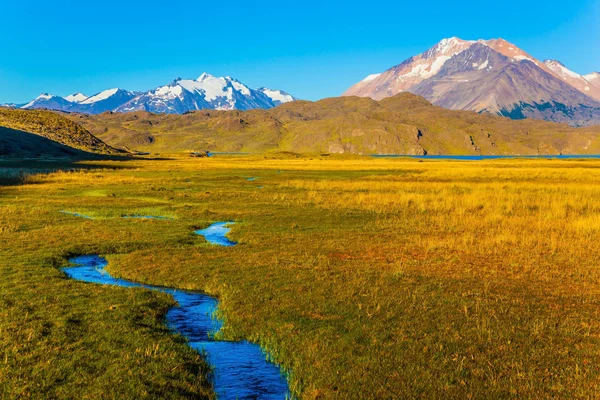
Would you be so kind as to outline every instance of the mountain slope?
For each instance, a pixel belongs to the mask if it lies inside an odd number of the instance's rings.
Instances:
[[[42,136],[20,130],[12,129],[0,126],[0,159],[8,158],[11,159],[43,159],[47,160],[54,159],[65,159],[87,160],[98,159],[102,155],[73,148],[57,142]]]
[[[297,101],[268,110],[228,111],[200,111],[179,115],[154,114],[146,112],[119,113],[95,115],[71,115],[67,116],[110,144],[154,152],[190,151],[195,150],[261,152],[274,150],[312,153],[395,154],[557,154],[600,153],[600,127],[573,128],[566,125],[534,120],[517,121],[489,114],[480,114],[468,111],[454,111],[434,106],[423,98],[409,93],[402,93],[396,96],[377,101],[368,98],[352,97],[331,98],[315,102]]]
[[[575,74],[555,62],[542,63],[514,45],[502,39],[467,41],[451,37],[442,41],[427,51],[381,73],[369,76],[346,91],[343,96],[357,96],[381,99],[406,91],[421,95],[439,106],[461,110],[485,111],[517,118],[533,117],[559,122],[567,122],[575,126],[600,123],[600,102],[593,97],[600,96],[600,91],[594,82],[598,81],[593,74],[586,77]]]
[[[106,90],[92,96],[88,97],[80,93],[75,93],[63,98],[55,95],[43,94],[20,108],[27,109],[48,109],[60,111],[94,114],[110,111],[120,112],[139,111],[147,111],[161,113],[183,113],[194,110],[205,109],[232,110],[236,109],[243,110],[259,108],[264,109],[271,108],[281,104],[295,100],[295,98],[283,91],[263,88],[256,90],[250,88],[239,81],[230,77],[215,77],[204,72],[197,80],[186,80],[178,78],[171,83],[143,93],[126,91],[118,88]]]
[[[69,109],[73,106],[72,102],[64,98],[46,93],[42,93],[36,98],[30,102],[26,104],[18,107],[24,109],[46,109],[65,110]]]
[[[137,93],[117,88],[106,90],[101,92],[82,101],[76,105],[72,105],[71,109],[64,111],[78,112],[82,112],[94,114],[100,113],[113,110],[137,96]]]
[[[560,62],[556,60],[545,60],[544,63],[553,73],[566,83],[572,86],[581,92],[596,100],[600,100],[600,85],[596,84],[593,74],[589,79],[568,69]]]
[[[537,66],[534,62],[527,59],[516,61],[501,54],[481,43],[477,43],[448,60],[436,75],[412,87],[411,92],[422,96],[444,108],[490,112],[517,118],[532,117],[557,122],[565,122],[583,126],[591,121],[600,123],[600,104]]]
[[[21,110],[0,108],[0,127],[11,129],[14,131],[19,131],[34,134],[45,138],[54,142],[71,148],[93,153],[104,154],[118,154],[123,152],[108,145],[78,124],[56,113],[42,110]],[[38,149],[43,152],[44,148]]]

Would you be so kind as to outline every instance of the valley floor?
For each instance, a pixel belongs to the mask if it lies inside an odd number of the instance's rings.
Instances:
[[[108,271],[115,277],[156,285],[203,291],[220,299],[224,339],[244,338],[259,343],[289,374],[291,390],[301,398],[597,398],[600,394],[600,161],[576,160],[421,161],[416,159],[328,158],[273,159],[237,156],[197,159],[94,161],[96,169],[29,176],[22,185],[0,187],[0,398],[213,398],[207,364],[179,338],[170,333],[161,321],[173,301],[165,294],[146,290],[99,286],[69,280],[61,270],[70,256],[99,253],[109,259]],[[214,247],[193,232],[217,221],[235,221],[229,237],[239,244],[235,247]],[[120,218],[126,215],[169,217],[160,219]]]

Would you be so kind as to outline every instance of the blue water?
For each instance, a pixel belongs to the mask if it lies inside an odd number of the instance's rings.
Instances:
[[[79,213],[62,210],[60,212],[64,214],[81,218],[88,219],[93,219],[92,217],[82,214]]]
[[[151,219],[166,220],[170,220],[173,218],[161,216],[140,215],[136,214],[131,214],[133,215],[128,215],[122,216],[122,218],[129,219]]]
[[[258,345],[246,341],[236,342],[214,340],[214,334],[222,327],[222,322],[213,316],[218,305],[217,299],[201,293],[142,284],[112,277],[106,272],[107,260],[97,255],[84,255],[68,260],[76,266],[64,268],[65,273],[70,277],[80,281],[126,287],[140,287],[165,293],[172,295],[178,304],[167,312],[166,323],[174,331],[187,338],[189,346],[206,355],[208,362],[213,366],[213,384],[218,399],[227,400],[232,399],[285,399],[290,397],[287,381],[277,366],[267,361],[266,356]],[[216,240],[211,243],[220,244]]]
[[[125,215],[120,218],[131,219],[153,219],[166,220],[170,220],[173,218],[161,216],[155,216],[143,215],[133,214],[131,215]],[[93,219],[92,217],[82,214],[74,212],[66,211],[62,210],[64,211],[60,211],[61,213],[81,218],[89,219]]]
[[[231,228],[227,227],[235,222],[217,222],[204,229],[195,231],[195,233],[199,235],[204,236],[207,241],[212,244],[223,246],[227,246],[227,247],[236,245],[237,243],[228,239],[226,236],[230,229]]]
[[[256,180],[256,177],[250,177],[245,179],[248,181],[252,181]]]
[[[472,161],[494,159],[513,159],[517,158],[536,159],[596,159],[600,158],[600,155],[407,155],[385,154],[372,154],[371,157],[378,158],[405,158],[428,159],[438,159],[461,160]]]

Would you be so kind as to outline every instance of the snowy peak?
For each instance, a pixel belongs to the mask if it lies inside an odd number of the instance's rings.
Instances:
[[[279,90],[272,90],[268,88],[262,88],[257,89],[271,99],[276,105],[291,102],[296,100],[294,97],[283,91]]]
[[[426,59],[441,56],[452,56],[463,51],[472,45],[475,41],[468,41],[455,37],[443,39],[437,44],[425,52],[421,56]]]
[[[75,103],[80,103],[88,99],[88,96],[78,92],[79,93],[74,93],[68,96],[64,97],[64,99],[70,102]]]
[[[70,103],[61,97],[54,95],[46,93],[42,93],[32,101],[20,107],[24,109],[33,108],[47,108],[51,109],[57,106],[62,106],[67,105]]]
[[[203,82],[207,80],[216,79],[213,75],[209,74],[210,73],[203,72],[197,80],[199,82]]]
[[[465,40],[455,37],[442,40],[424,52],[414,56],[383,72],[369,75],[348,89],[343,95],[369,97],[378,100],[406,91],[421,95],[436,105],[448,108],[503,113],[516,118],[533,117],[577,124],[591,123],[600,119],[600,74],[582,76],[572,71],[557,61],[540,61],[515,45],[501,38],[495,39]]]
[[[443,39],[438,43],[423,53],[408,59],[396,66],[391,68],[384,72],[369,75],[360,82],[349,89],[343,95],[354,95],[371,97],[377,100],[405,91],[424,80],[436,75],[448,60],[466,50],[477,42],[464,40],[456,37]]]
[[[81,102],[81,104],[92,104],[101,101],[105,100],[113,96],[122,89],[115,88],[113,89],[109,89],[96,94],[88,98],[84,101]]]

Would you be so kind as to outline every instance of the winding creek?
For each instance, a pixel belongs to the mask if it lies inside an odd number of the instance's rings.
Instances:
[[[189,346],[200,352],[204,352],[208,362],[213,366],[213,384],[218,399],[284,399],[290,397],[288,385],[278,366],[267,361],[266,356],[258,345],[245,341],[236,342],[216,340],[213,335],[222,327],[222,322],[214,317],[214,313],[218,306],[218,301],[214,298],[202,293],[142,284],[112,277],[105,269],[108,264],[106,259],[98,255],[83,255],[69,260],[74,266],[62,269],[70,278],[85,282],[126,287],[139,287],[171,294],[178,304],[167,312],[166,323],[172,330],[187,338]],[[219,222],[195,233],[202,235],[212,244],[223,246],[232,246],[237,244],[227,238],[230,222]]]

